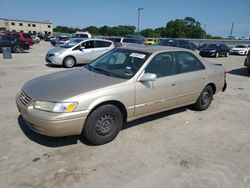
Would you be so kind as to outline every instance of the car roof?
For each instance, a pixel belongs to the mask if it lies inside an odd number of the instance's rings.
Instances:
[[[148,46],[150,45],[143,45],[137,44],[139,45],[134,44],[132,45],[126,45],[122,47],[118,47],[120,48],[124,48],[125,49],[139,51],[149,53],[153,53],[169,51],[189,51],[190,53],[190,50],[182,48],[174,47],[162,46],[154,45]]]

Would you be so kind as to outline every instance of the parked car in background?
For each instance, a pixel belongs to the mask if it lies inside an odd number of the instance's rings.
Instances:
[[[143,44],[144,42],[144,36],[142,35],[135,35],[129,34],[131,35],[127,35],[123,36],[126,38],[135,39],[140,43],[138,44]]]
[[[249,50],[246,58],[244,64],[245,67],[246,65],[249,75],[250,73],[250,50]]]
[[[91,38],[91,34],[88,32],[77,32],[73,34],[72,37],[73,38]]]
[[[33,46],[33,41],[30,35],[26,33],[20,32],[6,32],[3,34],[10,36],[11,36],[24,41],[28,43],[27,44],[31,46],[32,44]]]
[[[109,38],[105,38],[105,39],[113,41],[113,42],[115,46],[115,47],[119,47],[129,44],[141,44],[139,40],[132,38],[116,37],[107,37]]]
[[[40,42],[40,38],[39,37],[35,35],[31,35],[32,40],[34,44],[38,44]]]
[[[29,127],[36,132],[45,135],[57,137],[61,136],[78,135],[82,134],[91,144],[99,145],[112,141],[118,134],[124,123],[152,114],[183,106],[192,105],[199,111],[208,109],[213,99],[213,95],[226,89],[225,71],[223,65],[209,63],[199,56],[189,50],[178,48],[170,48],[155,46],[146,46],[134,47],[116,48],[100,57],[83,67],[66,71],[55,73],[31,80],[24,85],[16,97],[17,108]]]
[[[149,38],[145,40],[144,43],[146,45],[154,45],[157,41],[157,39],[153,38]]]
[[[114,45],[112,41],[100,39],[75,39],[61,46],[59,46],[48,51],[46,55],[46,61],[50,64],[62,65],[67,68],[69,68],[73,67],[77,64],[84,64],[88,63],[94,59],[114,48]]]
[[[30,46],[29,46],[27,41],[20,40],[14,37],[6,35],[0,35],[0,52],[2,47],[10,47],[12,51],[12,52],[16,53],[20,53],[24,51],[25,50],[29,50],[30,48]]]
[[[175,39],[163,39],[159,40],[156,44],[156,45],[163,46],[170,46],[184,48],[188,49],[193,50],[193,51],[197,49],[197,47],[194,43],[187,40]]]
[[[202,43],[204,44],[200,44],[197,48],[197,50],[200,50],[207,47],[209,45],[206,43]]]
[[[219,56],[223,56],[228,57],[230,50],[230,49],[227,45],[223,44],[208,44],[208,46],[204,48],[199,51],[199,54],[203,57],[207,56],[208,57],[214,57],[218,58]]]
[[[69,36],[61,35],[63,36],[60,35],[58,36],[57,36],[52,40],[51,41],[51,45],[55,46],[62,45],[71,38]]]
[[[230,54],[243,55],[247,55],[249,50],[250,50],[250,46],[249,45],[245,45],[243,44],[241,45],[237,45],[230,50]]]

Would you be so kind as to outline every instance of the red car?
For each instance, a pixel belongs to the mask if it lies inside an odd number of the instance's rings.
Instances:
[[[33,41],[30,35],[22,32],[8,32],[4,33],[5,35],[12,36],[20,40],[22,40],[27,44],[30,46],[33,45]]]

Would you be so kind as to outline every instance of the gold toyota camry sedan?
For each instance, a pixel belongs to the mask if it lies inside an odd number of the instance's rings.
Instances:
[[[116,137],[124,123],[152,114],[183,106],[193,104],[197,110],[206,110],[210,105],[214,94],[218,92],[226,90],[225,69],[221,64],[214,64],[207,62],[201,57],[192,51],[184,49],[171,47],[149,46],[138,45],[114,49],[99,57],[86,66],[51,74],[34,79],[26,83],[16,96],[16,100],[17,108],[29,127],[36,132],[44,135],[56,137],[82,134],[91,143],[97,145],[104,144],[111,141]]]

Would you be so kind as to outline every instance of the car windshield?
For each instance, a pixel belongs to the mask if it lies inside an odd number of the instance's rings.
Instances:
[[[165,46],[172,46],[174,41],[172,40],[159,40],[156,44],[156,45]]]
[[[91,71],[92,71],[109,76],[115,77],[123,79],[129,79],[133,77],[145,62],[151,54],[149,53],[134,50],[124,49],[118,49],[120,48],[112,50],[111,51],[101,56],[95,60],[90,64],[86,65],[85,68]]]
[[[206,47],[209,48],[218,48],[218,45],[216,44],[210,44]]]
[[[82,41],[83,40],[76,40],[78,39],[70,41],[60,47],[64,48],[69,48],[73,47]]]

